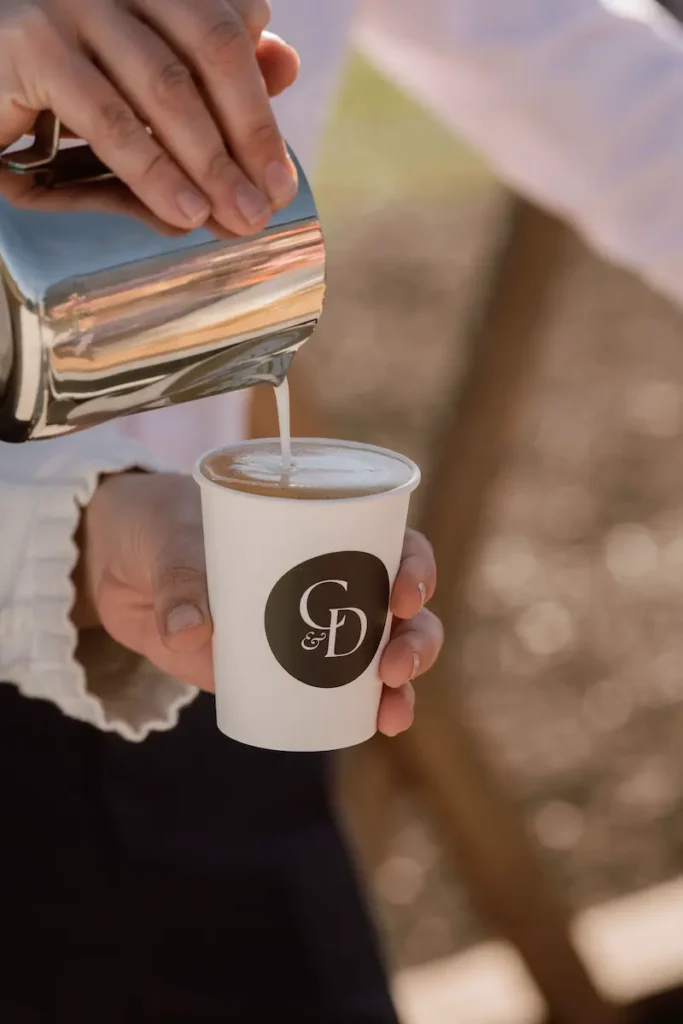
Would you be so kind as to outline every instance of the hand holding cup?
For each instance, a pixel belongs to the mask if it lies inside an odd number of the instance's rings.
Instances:
[[[79,536],[80,559],[75,578],[77,596],[73,617],[79,628],[102,627],[119,642],[147,659],[159,668],[193,686],[213,692],[215,686],[212,652],[213,624],[209,613],[200,493],[191,477],[172,474],[126,473],[105,478],[85,512]],[[391,638],[382,657],[379,671],[384,684],[378,718],[379,730],[391,736],[408,729],[413,717],[412,679],[429,669],[438,656],[444,638],[440,622],[424,605],[432,596],[436,581],[436,569],[430,545],[419,533],[407,531],[399,570],[391,595],[391,609],[395,617]]]

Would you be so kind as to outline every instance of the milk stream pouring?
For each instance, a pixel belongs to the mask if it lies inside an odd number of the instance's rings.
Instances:
[[[275,214],[267,228],[254,238],[218,237],[205,228],[181,236],[164,233],[125,212],[99,212],[68,209],[71,189],[96,190],[111,176],[85,145],[62,144],[59,125],[51,115],[40,115],[33,146],[0,155],[0,441],[19,442],[56,436],[127,414],[159,408],[264,383],[280,385],[298,348],[312,335],[321,314],[325,284],[325,247],[313,195],[299,164],[299,194],[287,208]],[[8,201],[15,174],[35,174],[50,188],[50,210],[21,208]]]

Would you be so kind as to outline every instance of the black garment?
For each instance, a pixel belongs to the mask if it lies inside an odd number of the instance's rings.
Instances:
[[[48,703],[23,699],[12,686],[0,685],[0,871],[0,925],[3,953],[0,962],[0,1023],[7,1024],[186,1022],[361,1024],[396,1024],[376,946],[328,800],[325,758],[258,751],[231,742],[216,731],[212,700],[204,695],[183,713],[178,728],[133,745],[66,718]]]

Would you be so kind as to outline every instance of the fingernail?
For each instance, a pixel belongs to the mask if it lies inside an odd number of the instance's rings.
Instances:
[[[416,679],[418,675],[420,666],[420,660],[419,656],[417,652],[413,652],[412,659],[412,672],[410,678],[410,682]]]
[[[270,214],[271,210],[270,204],[256,187],[247,182],[241,182],[235,187],[235,199],[237,207],[245,221],[252,226],[262,221],[264,217]]]
[[[422,582],[417,583],[417,588],[419,592],[421,601],[421,608],[425,605],[426,601],[426,597],[427,593],[425,584]]]
[[[208,218],[211,212],[211,207],[207,200],[198,192],[190,190],[186,190],[178,194],[177,199],[177,205],[183,215],[192,224],[197,226],[205,222]]]
[[[174,636],[188,629],[197,627],[204,623],[204,617],[200,609],[194,604],[187,603],[176,606],[168,614],[166,620],[166,631],[168,636]]]
[[[298,190],[298,182],[294,170],[281,162],[272,162],[265,170],[265,183],[267,191],[273,204],[279,207],[289,204],[294,198]]]

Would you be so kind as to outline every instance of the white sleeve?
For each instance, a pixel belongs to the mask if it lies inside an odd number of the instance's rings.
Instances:
[[[639,0],[637,19],[616,13],[618,0],[425,0],[418,6],[410,0],[363,0],[358,28],[358,43],[380,69],[476,146],[501,175],[521,191],[572,221],[597,250],[612,260],[637,271],[656,288],[683,303],[683,29],[652,1]]]
[[[119,734],[129,740],[143,740],[151,730],[171,729],[176,723],[180,709],[194,698],[196,691],[160,673],[104,636],[101,631],[93,631],[75,657],[79,637],[70,619],[74,593],[71,577],[78,557],[74,537],[82,508],[92,498],[99,476],[133,468],[154,469],[147,454],[133,442],[125,442],[103,427],[68,438],[13,446],[0,444],[0,681],[16,685],[25,697],[50,700],[66,715]]]

